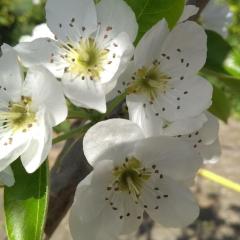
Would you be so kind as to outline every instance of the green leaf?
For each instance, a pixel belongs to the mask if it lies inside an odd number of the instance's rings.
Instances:
[[[230,115],[231,111],[231,106],[230,102],[226,96],[223,91],[216,87],[214,87],[213,96],[213,103],[210,109],[208,110],[212,113],[217,117],[225,122],[227,122],[228,119]]]
[[[146,32],[154,25],[160,20],[164,18],[167,20],[170,28],[174,27],[182,13],[184,7],[185,1],[183,0],[124,0],[128,3],[135,13],[139,26],[139,33],[136,42],[140,41],[139,40],[144,34]]]
[[[206,65],[207,68],[218,72],[226,72],[224,68],[224,62],[226,59],[231,50],[231,46],[218,34],[212,31],[207,31],[208,41],[207,46],[208,44],[208,51]]]
[[[15,177],[16,184],[11,188],[5,187],[4,198],[4,203],[7,235],[9,240],[42,240],[42,238],[47,210],[48,198],[48,166],[46,161],[34,174],[28,174],[23,167],[20,160],[16,160],[12,165],[13,170]]]
[[[219,80],[223,82],[222,83],[232,92],[232,94],[240,95],[240,79],[232,77],[228,76],[230,77],[223,78]]]
[[[211,70],[207,69],[208,68],[203,68],[202,71],[202,73],[207,75],[209,77],[213,78],[212,83],[218,87],[225,88],[223,89],[227,88],[227,90],[233,94],[239,95],[240,91],[240,78],[238,77],[236,77],[225,74]]]

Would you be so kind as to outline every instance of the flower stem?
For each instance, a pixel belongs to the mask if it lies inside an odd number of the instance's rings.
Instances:
[[[113,99],[112,101],[108,103],[108,107],[106,115],[108,116],[109,115],[114,111],[117,106],[123,102],[126,97],[126,92],[122,94]]]
[[[79,137],[84,135],[85,133],[93,124],[91,121],[90,123],[86,124],[86,125],[71,129],[70,131],[57,137],[53,139],[53,144],[56,144],[60,142],[77,136]]]
[[[91,114],[90,114],[82,109],[77,109],[79,110],[69,110],[68,115],[68,119],[82,119],[87,120],[91,119]]]

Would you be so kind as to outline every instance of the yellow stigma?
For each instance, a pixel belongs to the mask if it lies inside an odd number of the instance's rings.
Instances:
[[[66,49],[67,53],[65,57],[68,63],[69,63],[69,67],[66,70],[76,75],[89,76],[91,80],[98,80],[100,77],[101,72],[104,70],[104,61],[107,59],[108,51],[107,49],[102,49],[98,47],[94,39],[90,38],[86,38],[88,39],[82,39],[75,47],[71,44],[67,44],[67,45],[63,47]]]
[[[14,132],[19,131],[27,131],[27,129],[32,127],[32,125],[35,121],[35,113],[30,110],[31,100],[31,98],[27,97],[22,97],[21,102],[17,103],[14,103],[10,102],[9,104],[8,111],[4,112],[0,112],[0,121],[2,124],[2,126],[5,126],[9,128]]]
[[[127,158],[124,164],[123,163],[120,167],[116,167],[113,172],[113,175],[115,179],[115,187],[117,187],[120,191],[127,192],[133,196],[136,201],[140,195],[142,187],[145,181],[146,181],[150,178],[151,174],[151,173],[146,170],[146,169],[142,167],[141,162],[137,159],[133,157],[129,159]]]
[[[168,83],[171,78],[167,75],[159,71],[158,66],[154,66],[150,68],[143,67],[136,72],[132,78],[134,80],[130,85],[128,88],[128,92],[129,94],[134,93],[139,94],[143,94],[150,98],[150,100],[155,100],[158,96],[159,94],[164,93],[168,89],[169,85]]]

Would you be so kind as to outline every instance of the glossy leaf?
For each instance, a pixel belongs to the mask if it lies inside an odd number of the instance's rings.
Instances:
[[[218,34],[212,31],[207,31],[208,41],[208,51],[206,65],[207,68],[218,72],[226,72],[224,68],[224,63],[227,57],[231,50],[231,46]]]
[[[6,223],[6,227],[8,238],[8,240],[42,240],[42,238],[44,227],[47,208],[48,196],[48,166],[46,162],[33,174],[27,174],[20,161],[18,160],[12,164],[12,166],[16,181],[14,186],[9,188],[5,186],[4,197],[4,203]]]
[[[228,76],[230,77],[223,78],[219,80],[222,81],[225,86],[234,94],[240,95],[240,79],[232,77]]]
[[[217,117],[225,122],[227,122],[228,119],[230,115],[231,111],[231,107],[230,102],[226,96],[223,91],[216,87],[214,87],[213,96],[213,103],[210,109],[208,110],[212,113]]]
[[[210,80],[214,78],[213,82],[217,87],[226,89],[231,93],[237,95],[239,95],[240,93],[240,77],[236,77],[226,74],[207,69],[208,68],[203,68],[202,71],[202,73],[208,75],[206,76],[211,77]]]
[[[155,24],[160,20],[164,18],[168,21],[169,27],[172,28],[177,22],[182,13],[184,7],[185,1],[183,0],[124,0],[128,3],[135,13],[139,26],[139,33],[137,39],[137,41]]]

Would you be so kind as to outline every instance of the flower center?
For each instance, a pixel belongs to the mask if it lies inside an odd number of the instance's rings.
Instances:
[[[13,132],[20,131],[26,131],[27,129],[32,127],[32,125],[35,121],[35,113],[30,110],[31,100],[31,98],[27,97],[22,97],[21,102],[17,103],[12,103],[10,102],[8,107],[8,111],[6,111],[0,112],[0,125],[4,128],[8,129],[10,128]]]
[[[142,167],[141,162],[137,159],[133,157],[129,158],[131,159],[126,158],[126,161],[121,166],[117,167],[113,170],[113,175],[115,179],[115,188],[116,188],[121,191],[126,192],[127,192],[133,196],[136,201],[140,195],[142,187],[145,181],[147,181],[151,176],[151,172],[149,172],[144,168]]]
[[[150,100],[155,100],[158,96],[159,94],[164,93],[168,89],[169,85],[169,81],[170,77],[167,75],[159,71],[158,66],[154,66],[150,68],[142,67],[143,68],[137,70],[137,72],[133,75],[132,79],[134,80],[130,85],[128,88],[128,93],[132,93],[143,94],[150,98]]]
[[[81,75],[82,77],[89,76],[91,80],[98,80],[100,77],[101,72],[104,70],[104,61],[107,59],[108,51],[107,49],[102,49],[98,47],[94,39],[90,38],[86,38],[88,39],[83,39],[75,46],[71,45],[73,44],[68,44],[64,47],[67,51],[66,59],[69,64],[68,71],[69,71],[74,74]]]

